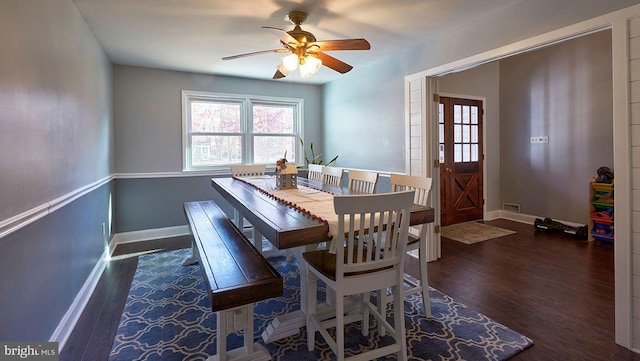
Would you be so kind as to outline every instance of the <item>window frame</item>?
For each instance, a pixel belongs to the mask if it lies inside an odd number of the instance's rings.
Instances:
[[[298,139],[304,139],[303,117],[304,111],[304,100],[300,98],[294,98],[211,92],[186,90],[182,90],[182,164],[182,172],[215,171],[223,172],[230,171],[231,165],[240,164],[254,164],[254,158],[253,153],[255,136],[292,136],[288,133],[253,133],[253,105],[273,105],[292,106],[294,119],[293,130],[295,151],[297,156],[296,165],[302,165],[304,159],[303,150]],[[240,104],[240,133],[194,133],[191,129],[191,105],[192,101],[205,101],[235,103]],[[197,135],[216,135],[220,134],[229,135],[241,135],[242,156],[241,163],[225,164],[210,166],[192,166],[192,136]],[[275,169],[276,159],[271,163],[266,164],[269,171]]]

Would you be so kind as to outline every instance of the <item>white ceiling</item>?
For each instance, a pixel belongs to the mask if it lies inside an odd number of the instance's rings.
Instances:
[[[308,18],[301,28],[313,33],[318,40],[365,38],[371,43],[371,51],[334,51],[329,54],[358,68],[403,50],[423,43],[433,37],[493,13],[510,10],[525,3],[530,6],[537,2],[544,7],[549,7],[549,1],[531,0],[284,0],[73,0],[82,15],[113,63],[201,73],[218,74],[264,79],[271,79],[283,54],[265,54],[222,62],[221,57],[263,50],[280,48],[279,39],[261,26],[270,26],[290,30],[294,27],[285,17],[291,10],[300,10],[308,12]],[[302,80],[296,73],[290,74],[287,80],[311,83],[325,83],[342,75],[324,66],[320,71],[310,78]],[[551,4],[565,11],[572,5],[588,3],[584,0],[557,0]],[[604,2],[613,0],[590,0]],[[616,3],[633,1],[624,0]]]

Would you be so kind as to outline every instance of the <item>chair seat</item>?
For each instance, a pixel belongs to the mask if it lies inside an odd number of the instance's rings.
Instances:
[[[304,259],[309,265],[317,270],[326,277],[334,281],[336,280],[336,254],[330,253],[328,249],[323,249],[321,250],[316,250],[305,252],[302,255]],[[370,273],[380,271],[381,269],[367,271],[346,273],[345,276],[351,276]],[[357,255],[361,254],[363,258],[367,249],[365,248],[360,252],[354,252],[353,256],[355,261]],[[345,260],[348,256],[345,250]]]
[[[417,243],[421,240],[420,239],[418,235],[409,234],[408,236],[407,247],[408,247]]]

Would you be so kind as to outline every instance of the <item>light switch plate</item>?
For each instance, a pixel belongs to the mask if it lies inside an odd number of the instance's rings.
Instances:
[[[548,143],[548,136],[533,136],[535,137],[531,137],[530,140],[531,144],[535,144]]]

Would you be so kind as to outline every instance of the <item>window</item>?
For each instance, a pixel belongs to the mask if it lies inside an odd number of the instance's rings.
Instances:
[[[454,107],[454,162],[476,162],[479,160],[478,149],[478,136],[479,132],[478,123],[478,106],[460,105],[456,104]]]
[[[443,165],[446,161],[445,157],[446,129],[453,130],[453,160],[455,163],[470,162],[475,162],[479,161],[479,107],[474,105],[467,105],[453,104],[453,125],[447,125],[445,120],[446,116],[445,112],[450,108],[445,109],[445,105],[441,102],[438,109],[439,129],[439,160]]]
[[[285,154],[289,162],[297,163],[297,156],[301,151],[298,139],[302,137],[302,99],[295,99],[183,91],[182,96],[183,118],[183,150],[184,170],[202,170],[222,168],[235,164],[273,164]]]

